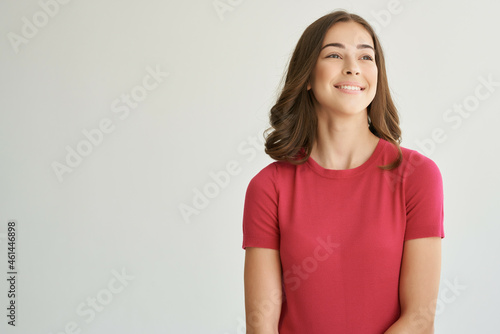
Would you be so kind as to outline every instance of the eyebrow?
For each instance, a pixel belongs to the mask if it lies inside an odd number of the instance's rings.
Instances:
[[[329,46],[336,47],[340,48],[345,49],[345,47],[343,44],[339,43],[330,43],[323,46],[321,50]],[[374,50],[372,51],[376,51],[374,49],[371,45],[367,44],[358,44],[356,48],[359,49],[364,49],[368,48]]]

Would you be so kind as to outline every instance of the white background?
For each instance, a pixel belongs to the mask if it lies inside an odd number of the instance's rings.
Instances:
[[[54,7],[54,0],[34,1],[3,0],[0,4],[0,217],[0,277],[7,277],[7,221],[18,221],[16,328],[7,325],[7,279],[0,280],[0,333],[244,333],[242,217],[245,190],[251,177],[273,160],[264,153],[261,134],[268,125],[268,113],[275,100],[278,85],[297,40],[308,25],[330,11],[341,8],[359,14],[376,27],[385,53],[389,84],[401,118],[402,146],[420,151],[436,162],[443,176],[445,197],[445,232],[440,290],[447,289],[436,317],[436,333],[497,333],[500,326],[498,276],[499,195],[500,47],[498,41],[500,4],[494,1],[384,1],[219,1],[231,9],[218,13],[212,0],[178,1],[74,1]],[[53,164],[67,165],[68,147],[88,154],[58,179]],[[106,118],[113,130],[95,138],[95,145],[88,147],[83,131],[97,129]],[[179,208],[193,206],[197,190],[213,194],[186,220]],[[227,170],[235,172],[217,188],[211,174]],[[133,109],[119,99],[132,93],[141,99]],[[141,88],[149,70],[162,72],[157,81],[147,78],[150,90]],[[441,129],[446,139],[429,144],[435,129]],[[454,105],[468,105],[463,117],[453,111]],[[51,3],[52,17],[43,13],[43,3]],[[122,271],[128,278],[122,283],[114,278]],[[489,91],[480,78],[494,82]],[[13,35],[26,40],[16,46]],[[462,287],[456,291],[448,288],[454,283]],[[35,30],[24,27],[36,21]],[[93,298],[99,312],[90,305]]]

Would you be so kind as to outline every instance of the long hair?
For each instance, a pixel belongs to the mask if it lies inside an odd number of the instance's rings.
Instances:
[[[305,162],[310,156],[313,144],[317,137],[317,117],[314,106],[312,94],[306,88],[321,51],[322,43],[327,32],[335,23],[353,21],[362,25],[372,37],[374,44],[376,65],[378,69],[376,94],[373,100],[367,108],[367,114],[370,119],[369,130],[376,136],[384,139],[393,144],[398,150],[398,158],[386,166],[377,166],[382,169],[388,170],[398,167],[402,161],[402,153],[400,148],[401,136],[398,113],[390,94],[386,73],[384,55],[379,41],[372,27],[362,17],[339,9],[320,18],[307,27],[300,38],[290,60],[284,85],[275,105],[270,109],[270,126],[263,133],[273,130],[265,136],[265,153],[275,160],[284,160],[297,165]]]

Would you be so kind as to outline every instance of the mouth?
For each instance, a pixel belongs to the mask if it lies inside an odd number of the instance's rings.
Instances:
[[[343,90],[354,91],[363,91],[365,88],[359,86],[347,85],[336,85],[335,88]]]

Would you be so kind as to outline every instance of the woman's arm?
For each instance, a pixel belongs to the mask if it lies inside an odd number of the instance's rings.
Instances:
[[[401,268],[399,288],[399,296],[401,308],[401,317],[383,334],[414,334],[434,334],[434,322],[436,305],[439,288],[441,265],[441,237],[428,237],[424,238],[413,239],[405,241]]]
[[[244,280],[245,294],[246,334],[278,334],[278,324],[281,312],[282,300],[282,295],[281,262],[278,250],[268,248],[252,247],[246,247],[245,252]]]

